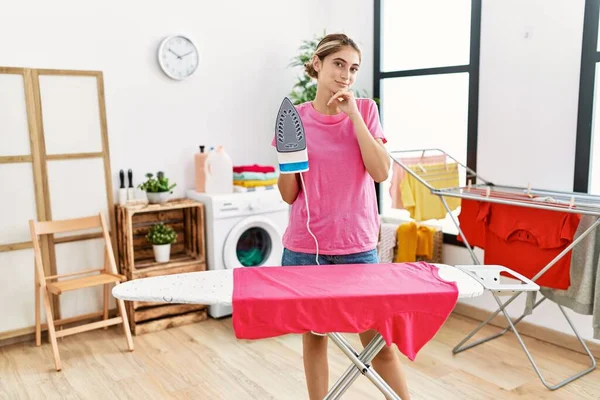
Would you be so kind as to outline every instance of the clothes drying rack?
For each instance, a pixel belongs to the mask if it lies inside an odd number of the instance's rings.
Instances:
[[[429,189],[432,194],[438,196],[450,216],[475,264],[482,265],[461,229],[458,219],[447,204],[446,197],[450,197],[510,205],[595,216],[597,220],[568,246],[530,279],[535,282],[587,236],[600,225],[600,197],[582,193],[535,189],[521,187],[496,185],[484,179],[474,171],[441,149],[433,148],[408,150],[389,151],[392,160],[418,181]],[[590,359],[591,366],[554,385],[550,385],[545,379],[516,328],[517,324],[528,314],[524,312],[520,317],[513,321],[505,308],[524,292],[518,290],[504,304],[496,292],[490,290],[499,308],[454,347],[453,353],[456,354],[501,336],[510,330],[514,333],[540,380],[550,390],[555,390],[593,371],[596,367],[596,360],[561,305],[557,305]],[[456,187],[439,188],[435,181],[445,180],[445,178],[435,178],[427,181],[411,169],[412,165],[425,171],[425,164],[414,162],[415,158],[424,158],[432,153],[440,158],[445,157],[445,163],[455,163],[458,167],[460,177],[465,181]],[[501,312],[509,325],[498,333],[465,345],[470,339]],[[543,296],[532,306],[532,313],[546,298]],[[402,161],[406,156],[413,160],[410,165]],[[431,175],[447,175],[447,173],[437,171]]]

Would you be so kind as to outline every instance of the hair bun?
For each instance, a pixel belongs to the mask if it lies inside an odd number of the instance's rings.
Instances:
[[[305,63],[304,65],[305,69],[305,73],[309,76],[313,78],[317,78],[318,77],[318,73],[317,72],[314,68],[312,64],[312,60],[310,61]]]

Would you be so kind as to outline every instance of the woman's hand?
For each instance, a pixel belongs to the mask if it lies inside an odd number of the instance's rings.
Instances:
[[[352,91],[348,90],[341,90],[332,95],[327,104],[328,106],[335,101],[337,101],[339,109],[350,117],[354,115],[359,115],[359,113],[354,95]]]

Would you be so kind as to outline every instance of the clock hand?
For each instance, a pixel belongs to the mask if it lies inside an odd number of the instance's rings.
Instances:
[[[181,56],[182,58],[192,53],[194,51],[189,51],[189,52]]]
[[[176,53],[170,48],[167,50],[171,52],[179,59],[182,59],[182,57]]]

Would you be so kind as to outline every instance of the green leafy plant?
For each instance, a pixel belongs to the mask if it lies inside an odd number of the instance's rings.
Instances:
[[[318,43],[327,35],[325,30],[321,36],[316,36],[312,39],[302,41],[299,49],[299,53],[294,57],[288,67],[302,67],[302,73],[294,85],[289,97],[292,102],[295,105],[314,100],[315,96],[316,96],[317,84],[316,80],[308,75],[304,70],[304,65],[311,60],[316,50]],[[361,97],[365,98],[369,96],[367,91],[361,91],[353,88],[356,97]],[[374,101],[379,104],[379,100],[377,98],[373,98]]]
[[[172,192],[172,190],[176,185],[175,183],[169,184],[169,179],[164,176],[164,172],[158,171],[156,179],[152,173],[148,173],[144,176],[148,179],[137,187],[146,192],[154,193],[165,192]]]
[[[162,222],[153,225],[146,236],[147,241],[154,245],[159,245],[172,244],[176,242],[177,235],[173,228],[168,225],[164,225]]]

